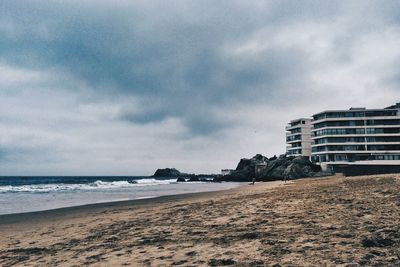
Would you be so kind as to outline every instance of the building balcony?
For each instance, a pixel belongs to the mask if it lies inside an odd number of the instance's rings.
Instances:
[[[400,142],[335,142],[328,142],[330,143],[312,144],[311,147],[317,147],[333,145],[364,145],[362,146],[371,145],[400,145]]]
[[[292,140],[288,141],[287,139],[286,144],[290,144],[302,142],[302,139],[298,139],[296,140]]]
[[[286,132],[287,131],[290,131],[296,129],[301,129],[303,125],[301,124],[297,124],[299,125],[291,126],[289,125],[285,127]]]
[[[286,133],[286,137],[289,137],[298,135],[302,136],[300,135],[305,134],[300,132],[296,133],[292,133],[288,132]]]
[[[311,139],[313,140],[322,138],[333,137],[381,137],[400,136],[400,133],[380,133],[378,134],[331,134],[316,136],[312,136]]]
[[[400,165],[400,160],[360,160],[358,161],[332,161],[322,162],[331,165]]]
[[[298,150],[304,148],[301,146],[299,147],[287,147],[286,149],[287,151]]]
[[[340,117],[328,118],[324,118],[316,120],[312,120],[311,123],[312,125],[323,122],[328,121],[353,121],[358,120],[356,121],[363,120],[387,120],[400,119],[400,116],[396,115],[397,116],[386,116],[364,117]]]
[[[370,125],[352,126],[326,126],[318,128],[312,128],[311,131],[313,132],[321,130],[330,129],[367,129],[385,128],[400,128],[400,124],[395,124],[397,125]]]
[[[311,155],[315,155],[332,154],[393,154],[400,153],[400,150],[359,150],[348,150],[344,151],[340,150],[341,151],[327,151],[311,152]]]

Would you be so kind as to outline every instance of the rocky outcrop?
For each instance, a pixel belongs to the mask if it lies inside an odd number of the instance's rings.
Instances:
[[[238,181],[236,182],[250,181],[256,174],[256,166],[266,166],[268,162],[268,158],[259,154],[258,154],[254,156],[254,157],[250,159],[242,158],[239,162],[235,170],[233,171],[228,175],[226,175],[220,178],[221,180],[226,181]]]
[[[165,168],[163,169],[157,169],[153,176],[154,177],[178,177],[182,175],[182,173],[176,169],[174,168]]]
[[[200,181],[199,177],[195,176],[193,176],[189,178],[188,182],[199,182]]]
[[[312,163],[308,157],[301,156],[297,157],[282,155],[278,157],[274,156],[275,157],[268,158],[260,154],[258,154],[249,159],[243,158],[240,160],[235,170],[231,171],[229,175],[224,175],[224,176],[212,174],[201,174],[199,175],[183,173],[174,168],[157,169],[153,177],[176,178],[180,178],[176,181],[181,182],[185,181],[188,182],[212,182],[230,181],[239,182],[250,182],[255,177],[257,181],[267,181],[280,180],[285,178],[290,179],[296,179],[308,177],[317,177],[329,175],[333,173],[322,172],[320,166]]]
[[[157,170],[152,177],[161,178],[177,178],[177,182],[213,182],[215,177],[217,177],[220,175],[212,174],[198,174],[200,175],[193,174],[183,173],[174,168],[166,168],[164,169],[157,169]]]
[[[268,158],[258,154],[250,159],[241,159],[236,169],[228,175],[219,178],[224,181],[251,181],[255,177],[257,181],[270,181],[283,179],[285,177],[288,179],[296,179],[308,177],[320,176],[327,175],[327,173],[322,173],[320,166],[314,164],[306,157],[301,156],[297,157],[283,155],[276,157]]]
[[[257,178],[262,181],[267,181],[281,179],[285,177],[289,179],[296,179],[308,177],[312,177],[322,170],[321,169],[320,166],[312,163],[308,158],[303,156],[295,157],[290,157],[283,155],[278,158],[269,162],[264,172]]]
[[[187,182],[216,182],[214,181],[217,176],[218,175],[209,175],[205,176],[199,175],[194,175],[196,176],[191,176]]]

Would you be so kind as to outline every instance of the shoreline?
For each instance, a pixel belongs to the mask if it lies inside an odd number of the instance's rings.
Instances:
[[[165,192],[161,191],[157,192],[153,192],[147,195],[140,195],[135,198],[132,198],[136,188],[129,188],[133,191],[131,193],[128,191],[122,192],[122,197],[115,194],[112,196],[105,199],[104,201],[100,199],[92,199],[92,201],[84,201],[80,203],[77,202],[73,203],[63,203],[46,208],[37,207],[30,210],[24,211],[19,211],[11,213],[0,213],[0,226],[2,223],[4,218],[8,216],[13,216],[17,217],[19,216],[38,213],[43,213],[45,214],[52,211],[56,212],[59,210],[67,209],[68,211],[72,211],[76,209],[82,209],[78,207],[86,207],[86,206],[94,208],[104,206],[110,206],[112,202],[116,204],[111,206],[119,205],[121,203],[134,201],[134,202],[143,200],[144,201],[151,199],[155,199],[164,197],[182,195],[187,195],[199,193],[214,192],[227,190],[239,187],[246,183],[230,182],[226,182],[226,185],[223,187],[218,186],[212,187],[206,187],[203,185],[210,185],[213,183],[208,183],[201,185],[196,185],[196,183],[178,184],[179,185],[185,185],[196,186],[191,188],[186,188],[185,190],[179,189],[174,192],[169,192],[171,189],[167,189]],[[73,198],[76,196],[71,194],[71,197]],[[80,192],[79,194],[84,194],[84,192]],[[169,185],[172,188],[173,184]],[[111,199],[114,198],[115,200]]]
[[[207,198],[232,191],[234,191],[251,186],[247,183],[242,183],[235,187],[226,189],[200,192],[175,194],[127,200],[121,200],[87,204],[44,210],[18,213],[4,214],[0,214],[0,230],[1,232],[1,227],[5,225],[26,223],[29,218],[29,224],[78,216],[83,213],[94,213],[101,212],[108,209],[113,209],[117,210],[129,207],[135,207],[139,208],[159,205],[176,201],[195,199]],[[269,182],[261,182],[264,184],[269,184],[273,187],[276,183],[280,183],[282,181],[273,181]]]

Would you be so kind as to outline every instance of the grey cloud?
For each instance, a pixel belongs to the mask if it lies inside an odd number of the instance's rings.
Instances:
[[[93,90],[114,95],[134,95],[151,104],[138,114],[122,114],[121,118],[140,123],[159,121],[168,117],[180,117],[192,131],[196,131],[195,123],[206,126],[207,118],[201,115],[191,116],[194,112],[202,114],[212,105],[229,106],[235,101],[262,101],[273,106],[275,102],[275,96],[286,89],[289,76],[295,83],[301,82],[307,69],[307,59],[301,47],[291,50],[274,48],[252,58],[239,57],[224,54],[224,48],[230,44],[244,41],[257,31],[266,27],[278,27],[283,20],[288,22],[305,17],[330,18],[337,7],[333,5],[317,5],[311,9],[297,3],[268,4],[260,9],[252,4],[226,2],[218,4],[172,2],[170,6],[157,1],[154,8],[150,8],[150,4],[125,4],[120,8],[105,3],[77,2],[66,4],[49,3],[45,5],[41,2],[32,1],[28,3],[14,2],[5,4],[2,14],[3,20],[12,24],[14,31],[2,33],[1,50],[1,59],[9,63],[27,67],[43,69],[49,68],[68,72],[77,79],[85,81]],[[210,131],[218,129],[218,123],[210,123]],[[206,135],[208,126],[200,131]]]
[[[229,140],[221,150],[240,151],[238,141],[227,138],[234,131],[236,137],[271,127],[262,134],[275,136],[256,139],[262,144],[268,138],[275,154],[284,146],[282,136],[274,135],[282,131],[284,123],[296,116],[305,116],[321,108],[345,108],[349,105],[365,105],[361,102],[378,103],[395,98],[400,84],[398,65],[400,57],[395,44],[400,40],[397,34],[400,22],[398,1],[144,1],[0,1],[0,70],[12,68],[15,77],[6,82],[5,73],[0,73],[0,100],[16,101],[8,108],[16,110],[0,117],[1,136],[17,134],[19,129],[26,131],[47,126],[43,131],[55,136],[64,130],[69,132],[61,139],[42,141],[45,148],[42,152],[57,158],[55,151],[63,150],[71,136],[75,150],[59,156],[68,158],[82,154],[78,147],[85,147],[89,158],[94,158],[90,152],[92,141],[82,137],[93,128],[98,127],[92,135],[101,140],[97,145],[107,159],[107,145],[119,152],[118,140],[106,134],[109,127],[122,130],[120,139],[141,143],[140,151],[159,141],[167,143],[203,140],[220,144],[219,138]],[[40,155],[41,148],[28,146],[23,153],[16,144],[10,144],[7,149],[0,150],[0,159],[10,158],[14,146],[16,155]],[[168,133],[169,140],[142,141],[143,129],[150,132],[169,131],[170,127],[179,129]],[[374,57],[375,51],[369,52],[369,40],[376,42],[370,49],[381,49],[383,57]],[[394,94],[377,98],[376,88],[383,88]],[[251,153],[260,146],[242,145]],[[86,104],[95,106],[96,111],[79,108]],[[49,96],[43,89],[64,92]],[[199,141],[194,146],[200,152],[205,145]],[[10,126],[15,127],[15,133],[6,132]],[[369,100],[360,98],[367,91]],[[387,49],[388,37],[393,45]],[[132,151],[140,150],[133,144]],[[379,35],[389,29],[389,34]],[[362,45],[366,51],[360,52]],[[372,69],[377,64],[380,68]]]
[[[24,146],[0,146],[0,164],[9,163],[13,163],[18,162],[22,164],[30,162],[38,162],[45,161],[49,163],[51,162],[55,162],[59,161],[51,151],[53,151],[49,148],[39,147],[31,147],[31,148]]]

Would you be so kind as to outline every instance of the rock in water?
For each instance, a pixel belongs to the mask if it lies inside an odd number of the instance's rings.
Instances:
[[[167,168],[163,169],[157,169],[153,176],[154,177],[179,177],[181,174],[181,172],[174,168]]]
[[[177,180],[177,182],[186,182],[186,179],[182,177],[178,177]]]

